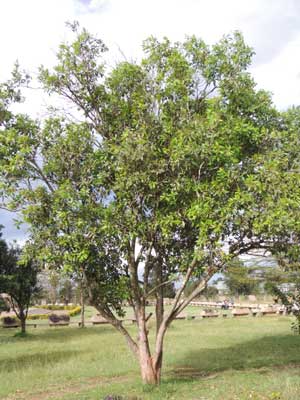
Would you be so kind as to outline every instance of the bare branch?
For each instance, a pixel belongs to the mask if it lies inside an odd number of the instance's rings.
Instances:
[[[186,273],[183,283],[181,287],[176,294],[173,305],[171,309],[166,318],[167,320],[169,319],[176,308],[179,301],[183,293],[186,286],[189,281],[192,274],[196,266],[197,262],[197,258],[198,257],[194,256],[193,260]]]
[[[172,278],[174,279],[171,279],[160,284],[156,286],[148,292],[145,296],[145,298],[147,298],[159,288],[167,285],[172,283],[173,282],[177,280],[177,278]]]
[[[32,158],[31,163],[37,173],[39,174],[41,178],[47,186],[50,191],[53,192],[54,192],[54,189],[52,185],[46,176],[38,165],[35,159],[33,159]]]
[[[182,312],[187,305],[204,290],[207,285],[208,282],[211,278],[217,271],[221,270],[224,264],[221,266],[217,267],[213,266],[208,268],[208,270],[205,275],[198,284],[197,286],[189,296],[174,310],[174,314],[175,316]]]
[[[137,356],[138,348],[137,344],[126,329],[122,324],[122,323],[123,322],[116,318],[109,308],[96,304],[98,305],[94,305],[95,307],[103,317],[104,318],[117,330],[124,336],[129,346],[133,353]],[[89,297],[91,302],[93,303],[93,296],[92,291],[90,285],[88,285],[87,277],[85,272],[83,268],[82,270],[83,278],[85,282],[85,285],[88,290]]]
[[[127,260],[128,266],[129,276],[132,289],[134,296],[134,300],[137,306],[140,306],[141,300],[139,282],[138,276],[137,267],[135,260],[135,248],[136,238],[131,239],[133,240],[128,240],[127,247],[127,252],[128,256]]]
[[[150,262],[151,253],[153,248],[153,242],[151,242],[147,253],[146,256],[144,268],[144,292],[146,293],[148,288],[149,276],[150,271],[151,267]],[[144,297],[147,298],[147,295]]]
[[[124,336],[127,342],[129,347],[132,351],[135,356],[138,357],[138,347],[136,342],[131,336],[127,330],[122,324],[122,321],[121,321],[115,317],[111,311],[107,309],[105,309],[99,306],[95,306],[96,308],[103,317],[117,330]]]

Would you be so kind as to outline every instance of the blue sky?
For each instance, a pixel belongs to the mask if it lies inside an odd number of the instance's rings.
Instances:
[[[138,60],[141,56],[141,42],[151,34],[160,38],[166,36],[173,40],[182,40],[187,35],[195,34],[210,43],[217,41],[223,35],[237,29],[242,31],[248,44],[254,47],[256,53],[251,71],[259,87],[272,91],[275,104],[282,110],[293,104],[300,104],[300,59],[299,55],[300,43],[300,0],[294,0],[150,0],[0,0],[0,47],[1,57],[0,82],[8,77],[14,63],[17,58],[21,65],[35,75],[39,65],[53,65],[55,61],[55,54],[58,44],[69,37],[64,22],[75,20],[102,39],[110,49],[109,61],[112,65],[125,57],[130,60]],[[29,101],[24,110],[29,114],[42,116],[48,100],[37,91],[28,95]],[[10,240],[16,239],[22,240],[24,233],[13,228],[12,216],[5,212],[0,211],[0,224],[5,225],[5,237]]]

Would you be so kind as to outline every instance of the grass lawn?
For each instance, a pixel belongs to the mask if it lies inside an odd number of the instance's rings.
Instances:
[[[28,329],[28,336],[24,338],[15,336],[16,329],[0,329],[0,398],[10,400],[52,400],[56,399],[73,400],[101,400],[108,394],[135,396],[139,399],[240,400],[294,400],[300,398],[300,336],[293,335],[290,329],[291,318],[287,317],[243,317],[238,319],[184,320],[175,321],[170,328],[166,339],[163,378],[161,386],[157,388],[148,388],[141,385],[138,367],[121,336],[109,326],[103,325],[81,329],[75,326],[54,328],[42,327]],[[136,327],[128,325],[129,329],[133,331]],[[154,322],[152,327],[150,331],[154,331]]]

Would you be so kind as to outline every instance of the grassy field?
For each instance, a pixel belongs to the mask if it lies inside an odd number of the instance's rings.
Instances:
[[[50,328],[41,326],[29,329],[26,338],[15,336],[17,330],[0,329],[0,398],[10,400],[52,400],[56,399],[73,400],[101,400],[108,394],[135,396],[139,399],[244,400],[294,400],[300,398],[300,337],[291,334],[289,317],[244,317],[239,319],[189,320],[174,321],[167,335],[162,385],[158,388],[148,388],[141,385],[137,364],[128,350],[121,336],[109,326],[98,326],[81,329],[74,326],[70,327]],[[134,330],[135,326],[129,326],[129,330]]]

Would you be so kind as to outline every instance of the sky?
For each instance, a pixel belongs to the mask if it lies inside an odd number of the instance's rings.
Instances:
[[[273,101],[279,109],[285,109],[293,104],[300,105],[300,0],[138,0],[0,0],[0,52],[1,56],[0,81],[7,79],[15,61],[19,61],[20,65],[34,76],[37,72],[40,65],[50,66],[55,64],[55,56],[59,43],[68,39],[68,32],[64,22],[78,20],[80,24],[103,40],[109,48],[109,62],[113,65],[119,61],[128,60],[137,60],[142,56],[141,43],[151,35],[160,38],[166,36],[172,40],[183,40],[186,35],[196,35],[211,44],[219,40],[222,36],[238,29],[243,33],[246,43],[253,47],[255,51],[251,72],[259,88],[263,88],[273,93]],[[10,241],[15,239],[20,241],[24,240],[24,229],[18,230],[13,226],[12,215],[0,210],[0,224],[5,225],[4,238]],[[34,115],[39,115],[42,106],[46,106],[46,98],[42,97],[38,90],[30,98],[26,111]]]

